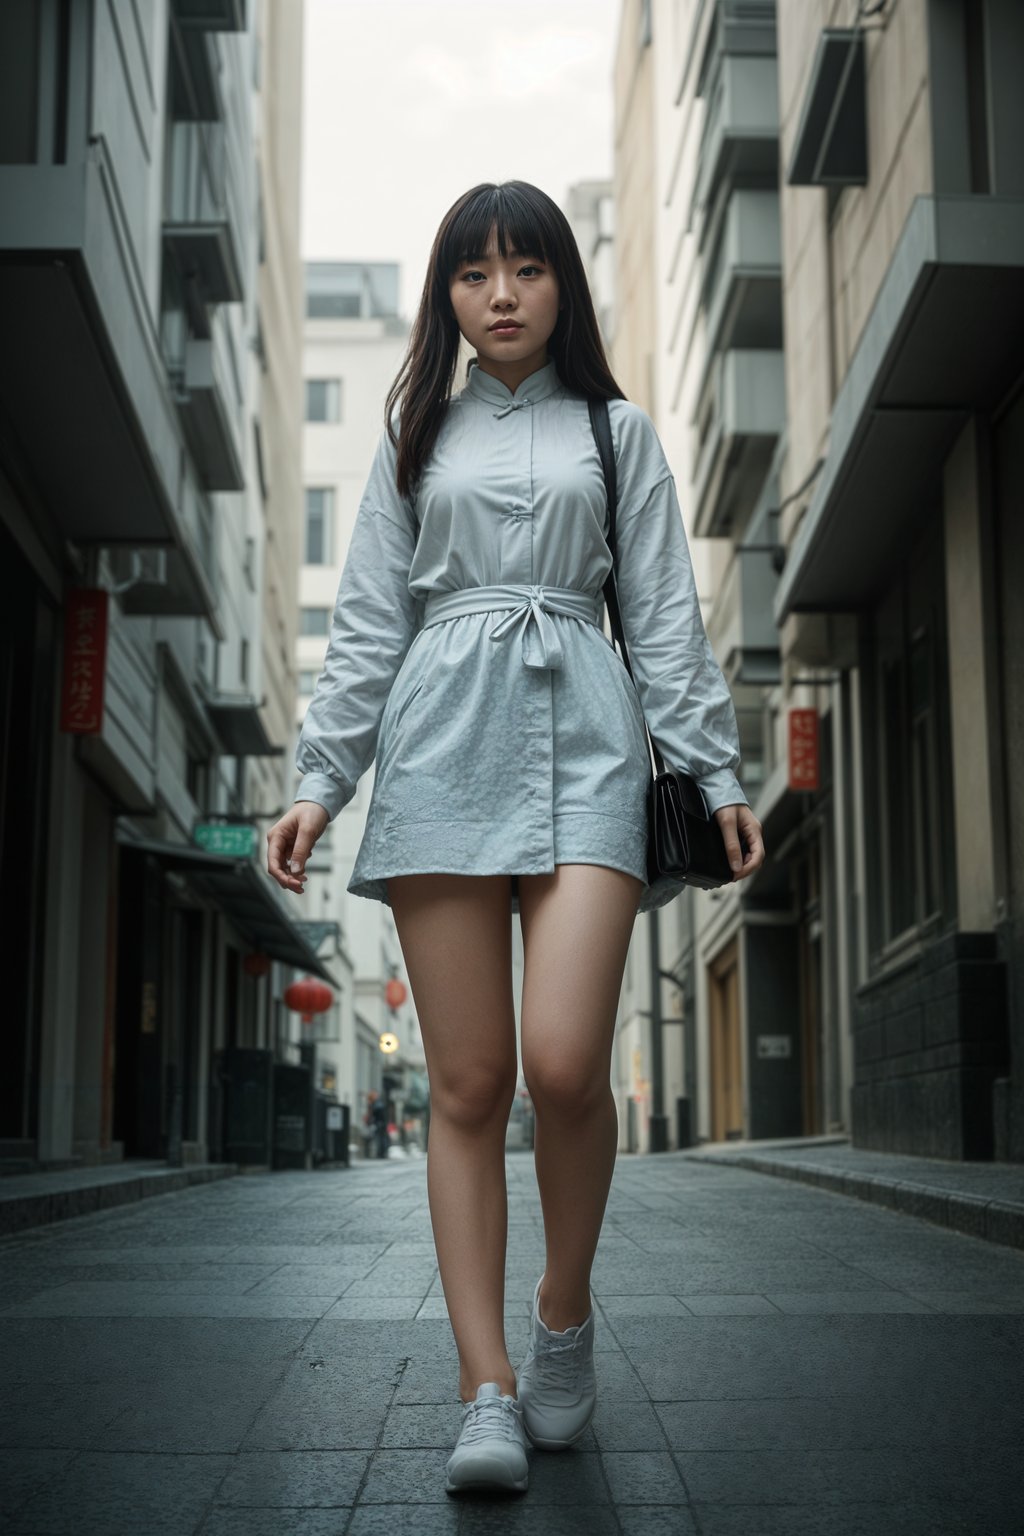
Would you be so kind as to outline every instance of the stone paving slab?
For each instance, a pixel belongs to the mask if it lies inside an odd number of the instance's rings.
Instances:
[[[14,1536],[458,1536],[838,1536],[1016,1536],[1024,1520],[1024,1252],[823,1187],[685,1155],[619,1157],[595,1268],[597,1413],[580,1443],[562,1454],[530,1450],[530,1490],[521,1498],[447,1496],[443,1469],[461,1423],[457,1360],[432,1246],[424,1163],[245,1176],[0,1239],[0,1532]],[[545,1256],[532,1154],[510,1152],[506,1332],[514,1365],[526,1351],[529,1301]]]
[[[1024,1249],[1024,1169],[1022,1165],[979,1160],[966,1162],[874,1151],[854,1147],[844,1138],[819,1138],[790,1143],[760,1142],[706,1144],[682,1153],[666,1154],[737,1166],[806,1183],[888,1207],[989,1241]]]
[[[165,1161],[136,1160],[80,1168],[0,1175],[0,1236],[137,1202],[148,1197],[167,1194],[237,1174],[236,1164],[203,1163],[171,1168]]]

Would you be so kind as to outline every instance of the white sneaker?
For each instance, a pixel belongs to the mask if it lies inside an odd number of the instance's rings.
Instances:
[[[462,1426],[456,1445],[446,1465],[446,1491],[450,1493],[471,1490],[526,1491],[528,1484],[527,1446],[519,1398],[501,1392],[499,1382],[485,1382],[478,1387],[475,1398],[465,1404]]]
[[[592,1295],[590,1312],[582,1323],[560,1332],[549,1330],[539,1316],[539,1296],[543,1275],[535,1287],[531,1321],[531,1340],[526,1358],[518,1373],[518,1389],[526,1433],[535,1446],[546,1449],[564,1449],[582,1437],[593,1416],[597,1392],[593,1354],[595,1318]]]

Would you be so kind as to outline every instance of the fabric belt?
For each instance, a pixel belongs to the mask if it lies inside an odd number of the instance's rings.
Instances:
[[[491,640],[502,640],[520,627],[523,664],[536,668],[561,669],[564,654],[557,630],[547,615],[555,613],[579,619],[600,627],[603,596],[589,594],[577,589],[525,584],[499,584],[458,589],[450,592],[434,592],[427,595],[424,608],[423,627],[454,617],[506,608],[513,610],[488,633]]]

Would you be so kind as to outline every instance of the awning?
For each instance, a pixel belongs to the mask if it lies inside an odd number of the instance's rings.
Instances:
[[[263,703],[250,696],[206,693],[203,698],[207,713],[226,755],[234,757],[253,757],[282,756],[286,750],[284,746],[273,743],[267,734],[260,711]]]
[[[119,837],[118,842],[124,851],[154,856],[165,868],[183,873],[194,888],[207,896],[227,915],[256,948],[271,957],[302,971],[317,975],[340,991],[340,985],[299,928],[282,906],[270,877],[249,860],[229,858],[186,845],[157,840]]]
[[[919,196],[915,200],[834,405],[827,458],[813,496],[789,548],[773,606],[778,627],[792,611],[846,611],[869,607],[889,580],[923,520],[941,501],[941,477],[945,458],[971,412],[995,407],[1024,361],[1024,199]]]

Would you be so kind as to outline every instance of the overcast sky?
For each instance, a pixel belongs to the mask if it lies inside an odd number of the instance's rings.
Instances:
[[[612,61],[621,0],[306,0],[302,256],[307,259],[392,260],[402,263],[400,308],[411,320],[422,288],[430,245],[444,212],[464,190],[479,182],[516,178],[534,182],[564,207],[568,187],[577,181],[612,175]]]

